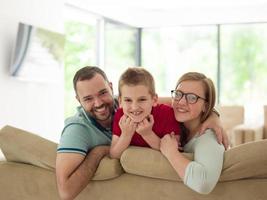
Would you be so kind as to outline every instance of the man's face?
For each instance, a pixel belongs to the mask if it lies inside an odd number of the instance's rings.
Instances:
[[[100,74],[96,74],[92,79],[88,80],[78,81],[76,84],[77,95],[76,97],[77,99],[85,110],[88,113],[98,121],[101,125],[109,123],[111,123],[112,114],[114,109],[114,103],[112,91],[112,87],[111,83],[108,83]]]

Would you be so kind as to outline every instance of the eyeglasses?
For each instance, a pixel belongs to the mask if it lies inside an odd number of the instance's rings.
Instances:
[[[172,90],[171,93],[172,98],[177,101],[180,101],[183,97],[184,95],[185,97],[185,98],[187,102],[187,103],[191,104],[195,104],[198,100],[199,99],[204,99],[202,100],[206,101],[206,99],[197,95],[193,93],[185,93],[179,90]]]

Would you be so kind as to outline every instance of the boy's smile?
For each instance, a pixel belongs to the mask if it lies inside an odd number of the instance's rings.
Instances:
[[[120,103],[121,108],[122,107],[124,114],[131,118],[133,121],[138,123],[145,119],[151,112],[152,108],[152,106],[156,105],[157,101],[157,97],[156,95],[152,96],[149,92],[149,90],[147,86],[141,85],[132,86],[128,85],[123,85],[121,88],[121,95],[119,99]]]

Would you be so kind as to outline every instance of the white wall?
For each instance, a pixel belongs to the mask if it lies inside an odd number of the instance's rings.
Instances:
[[[64,5],[63,0],[0,0],[0,84],[0,128],[7,124],[33,132],[51,140],[58,141],[63,124],[64,118],[64,87],[63,76],[64,78],[63,68],[61,75],[57,78],[60,80],[58,84],[46,83],[39,83],[27,81],[23,81],[13,78],[9,74],[9,69],[13,47],[16,37],[18,23],[22,22],[45,28],[59,32],[64,32],[63,13]]]

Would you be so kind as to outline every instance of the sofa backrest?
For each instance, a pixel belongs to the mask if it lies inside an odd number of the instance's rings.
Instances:
[[[123,152],[121,159],[112,159],[106,156],[101,162],[97,170],[93,180],[104,180],[114,178],[119,176],[125,172],[141,176],[177,181],[181,180],[176,172],[168,161],[159,151],[148,148],[131,146]],[[11,126],[5,126],[0,131],[0,147],[6,156],[8,162],[24,163],[29,164],[54,171],[55,167],[56,149],[57,145],[53,142],[31,133]],[[221,176],[219,181],[228,181],[254,177],[263,178],[267,177],[266,169],[267,163],[267,140],[258,141],[247,143],[230,149],[225,152],[224,163]],[[191,160],[193,159],[194,155],[189,153],[184,155]]]

